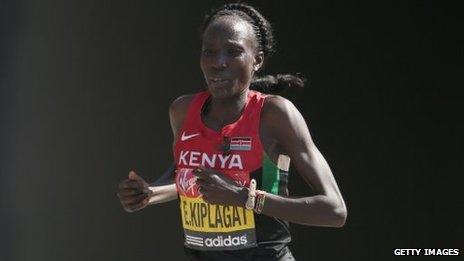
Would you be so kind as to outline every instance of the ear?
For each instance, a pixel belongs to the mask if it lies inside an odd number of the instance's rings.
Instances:
[[[256,72],[261,68],[264,62],[264,53],[261,51],[254,56],[253,71]]]

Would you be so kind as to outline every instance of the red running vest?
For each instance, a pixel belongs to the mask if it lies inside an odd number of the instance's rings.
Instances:
[[[223,127],[219,132],[205,126],[201,118],[201,111],[210,96],[208,91],[197,93],[194,97],[190,105],[182,128],[178,134],[177,141],[174,147],[174,157],[176,164],[176,186],[180,201],[180,209],[185,238],[185,245],[190,248],[201,250],[238,250],[257,246],[254,214],[252,210],[247,210],[242,207],[217,205],[206,203],[199,192],[192,171],[200,165],[217,170],[236,181],[239,185],[249,187],[250,173],[262,167],[263,158],[263,149],[259,135],[260,114],[264,103],[265,95],[261,93],[249,90],[246,105],[239,119],[234,122]]]

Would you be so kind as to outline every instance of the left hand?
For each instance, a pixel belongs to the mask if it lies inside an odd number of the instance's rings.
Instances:
[[[206,202],[211,204],[230,205],[244,207],[246,201],[248,197],[248,189],[245,187],[239,186],[235,181],[221,173],[215,170],[203,167],[199,167],[192,172],[197,178],[196,183],[203,198]]]

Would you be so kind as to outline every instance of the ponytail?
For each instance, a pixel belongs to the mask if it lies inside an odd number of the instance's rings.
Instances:
[[[271,75],[267,75],[259,77],[255,76],[251,83],[250,88],[251,90],[255,90],[263,93],[270,94],[279,94],[284,92],[290,88],[303,88],[307,80],[303,75],[298,73],[294,75],[290,74],[278,74],[275,76]]]

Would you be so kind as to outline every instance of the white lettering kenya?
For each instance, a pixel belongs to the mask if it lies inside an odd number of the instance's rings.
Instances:
[[[194,151],[181,151],[180,154],[178,164],[183,164],[183,165],[196,167],[202,165],[206,167],[215,168],[230,169],[237,168],[241,170],[243,169],[242,161],[240,155],[236,154],[232,154],[225,156],[221,154],[212,154],[210,157],[208,154]]]

